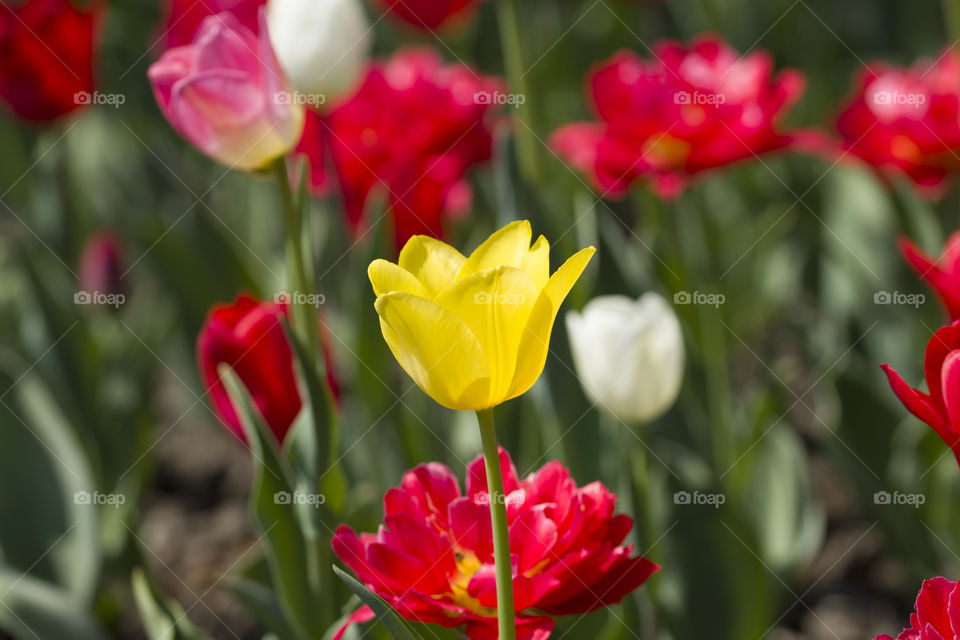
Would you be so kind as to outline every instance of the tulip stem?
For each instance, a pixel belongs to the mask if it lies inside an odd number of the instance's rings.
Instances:
[[[297,302],[298,298],[306,298],[313,293],[308,276],[309,271],[304,257],[302,236],[303,222],[300,208],[294,200],[285,158],[281,157],[275,162],[275,170],[283,211],[287,240],[288,266],[293,298],[290,302],[292,310],[295,333],[308,349],[312,357],[319,357],[316,314],[313,307],[306,302]]]
[[[519,165],[527,180],[535,184],[539,183],[542,175],[539,159],[538,144],[533,106],[530,102],[532,96],[528,89],[526,78],[529,68],[525,68],[524,36],[521,29],[521,20],[518,0],[498,0],[497,7],[501,44],[509,87],[515,98],[518,124],[515,135]]]
[[[497,605],[499,640],[515,640],[516,636],[510,546],[503,481],[493,413],[493,408],[476,411],[481,434],[488,487],[488,495],[492,522],[496,577]]]

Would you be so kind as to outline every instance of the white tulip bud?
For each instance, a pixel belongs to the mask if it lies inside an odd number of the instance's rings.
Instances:
[[[641,424],[649,422],[666,412],[676,400],[682,383],[685,356],[683,338],[678,319],[669,303],[656,293],[647,293],[636,301],[624,296],[601,296],[590,301],[581,313],[569,312],[566,319],[576,369],[587,396],[593,401],[626,422]]]
[[[371,41],[370,25],[359,0],[269,0],[267,7],[267,23],[271,42],[279,63],[296,91],[314,104],[327,103],[352,89],[358,81],[368,57]]]

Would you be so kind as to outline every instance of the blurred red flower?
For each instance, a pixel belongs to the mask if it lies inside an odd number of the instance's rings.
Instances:
[[[208,17],[224,12],[231,13],[244,26],[253,33],[258,33],[258,16],[260,7],[265,6],[267,0],[168,0],[166,7],[166,17],[158,37],[164,44],[164,49],[191,44],[204,20]]]
[[[489,502],[483,458],[479,457],[468,465],[465,496],[451,470],[439,463],[424,464],[406,473],[400,486],[389,490],[384,498],[385,522],[376,534],[359,534],[344,525],[337,530],[332,543],[335,553],[371,589],[388,601],[404,618],[451,627],[464,626],[470,640],[494,640],[497,636],[495,575]],[[581,488],[559,462],[552,461],[525,479],[520,480],[507,451],[499,450],[510,533],[518,639],[545,640],[555,624],[550,616],[584,613],[617,603],[659,568],[642,556],[631,557],[632,547],[620,545],[632,527],[631,517],[614,514],[615,496],[598,481]],[[351,623],[369,620],[373,612],[362,607],[334,639],[341,637]]]
[[[927,282],[934,291],[947,311],[952,321],[960,318],[960,232],[956,232],[949,237],[944,247],[942,256],[937,260],[924,252],[907,238],[903,238],[898,242],[901,252],[906,260],[918,275]]]
[[[880,365],[887,375],[892,390],[910,412],[933,428],[936,432],[953,451],[960,465],[960,320],[936,331],[926,346],[924,367],[928,393],[909,387],[889,365]]]
[[[403,20],[413,26],[427,30],[436,29],[457,18],[465,18],[473,11],[479,0],[377,0],[378,4],[387,12]]]
[[[198,338],[197,350],[200,372],[216,411],[225,425],[242,441],[246,440],[240,420],[217,370],[219,364],[228,364],[248,390],[260,413],[280,443],[301,409],[301,400],[298,390],[292,351],[280,319],[288,317],[287,305],[259,301],[248,295],[241,295],[232,304],[218,306],[212,309]]]
[[[849,104],[838,117],[836,126],[843,140],[840,147],[884,173],[905,173],[928,197],[937,196],[941,192],[946,178],[960,168],[957,152],[960,148],[960,54],[949,47],[935,62],[921,61],[909,69],[873,64],[861,75],[858,86]]]
[[[553,133],[551,146],[573,166],[588,174],[604,195],[622,197],[637,178],[650,178],[655,189],[662,197],[673,197],[681,192],[691,175],[785,147],[794,142],[794,136],[779,130],[778,117],[791,106],[804,89],[804,75],[788,69],[773,77],[773,62],[765,51],[741,56],[716,36],[702,36],[688,46],[670,40],[654,45],[654,60],[643,60],[631,52],[621,52],[594,70],[589,79],[589,90],[599,122],[570,123]]]
[[[492,154],[492,138],[488,116],[494,106],[489,98],[499,90],[499,83],[493,78],[481,76],[462,64],[444,65],[438,54],[429,50],[405,50],[384,62],[373,63],[357,93],[334,107],[328,114],[308,113],[307,125],[297,150],[311,158],[313,188],[323,190],[330,178],[326,172],[331,157],[349,221],[355,231],[362,230],[368,198],[383,186],[395,229],[398,248],[415,233],[443,237],[445,218],[467,212],[473,195],[464,173],[474,164],[488,161]]]
[[[16,114],[25,119],[40,122],[53,120],[91,102],[94,86],[94,46],[96,27],[99,20],[100,4],[82,11],[68,0],[29,0],[21,3],[0,3],[0,96]]]
[[[958,591],[958,583],[941,577],[924,580],[916,601],[915,610],[910,619],[911,627],[903,630],[896,640],[951,640],[960,636],[960,591]],[[873,640],[894,640],[888,635],[884,634]]]
[[[102,231],[90,236],[83,248],[79,261],[78,274],[79,285],[82,290],[91,293],[96,292],[104,294],[122,294],[127,290],[123,281],[124,273],[124,242],[121,236],[110,231]]]

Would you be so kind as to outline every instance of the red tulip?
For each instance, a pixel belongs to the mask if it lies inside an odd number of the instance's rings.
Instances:
[[[592,72],[589,84],[594,109],[601,122],[575,123],[564,126],[551,137],[552,147],[575,167],[589,175],[604,195],[623,196],[637,178],[648,178],[662,197],[676,196],[694,174],[785,147],[794,141],[793,135],[782,132],[776,121],[804,90],[804,76],[796,71],[785,71],[773,77],[773,64],[768,53],[758,51],[742,57],[718,38],[705,35],[688,46],[673,42],[662,42],[654,46],[654,60],[643,60],[631,52],[621,52]]]
[[[909,70],[875,63],[862,74],[856,92],[838,118],[836,126],[843,139],[842,148],[884,173],[904,173],[928,196],[938,196],[947,177],[960,168],[956,153],[960,148],[960,54],[949,47],[935,62],[921,61]]]
[[[900,240],[899,245],[901,252],[906,260],[922,279],[926,280],[943,304],[952,320],[960,319],[960,232],[956,232],[948,238],[943,251],[943,255],[938,259],[934,259],[916,246],[913,242],[906,238]]]
[[[164,42],[164,48],[169,48],[192,44],[203,21],[208,17],[224,12],[230,13],[245,27],[253,33],[257,33],[259,8],[266,5],[266,0],[169,0],[167,4],[165,24],[161,27],[160,39]]]
[[[99,5],[82,11],[68,0],[28,0],[20,3],[2,3],[0,10],[0,96],[16,114],[26,119],[41,122],[53,120],[89,103],[94,89],[94,39],[100,11]]]
[[[893,369],[886,364],[880,365],[886,373],[893,391],[910,412],[933,428],[936,432],[953,451],[960,465],[960,320],[942,328],[933,335],[926,348],[924,369],[929,394],[909,387]]]
[[[948,580],[942,577],[924,580],[916,601],[915,610],[910,619],[911,627],[903,630],[896,640],[953,640],[960,636],[960,590],[957,582]],[[894,640],[888,635],[884,634],[873,640]]]
[[[451,628],[463,626],[470,640],[494,640],[497,636],[495,575],[489,502],[483,458],[478,458],[468,465],[465,495],[452,471],[440,463],[423,464],[405,474],[400,486],[389,490],[384,498],[385,522],[376,534],[359,534],[344,525],[337,530],[332,543],[335,553],[372,590],[388,601],[405,618]],[[632,546],[620,546],[632,527],[631,517],[614,514],[615,496],[598,481],[578,489],[568,470],[555,460],[521,481],[507,452],[501,449],[500,459],[510,533],[518,639],[546,640],[554,625],[553,616],[584,613],[617,603],[659,568],[641,556],[631,557]],[[351,623],[370,619],[371,611],[362,607],[340,631],[339,639]]]
[[[415,27],[427,30],[434,30],[456,19],[465,17],[473,11],[478,0],[377,0],[385,11],[401,19]]]
[[[247,389],[266,423],[281,443],[301,408],[301,400],[298,390],[292,351],[281,321],[288,316],[287,305],[258,301],[247,295],[240,295],[233,304],[216,306],[210,313],[198,339],[197,349],[200,372],[217,413],[227,428],[241,440],[246,441],[239,417],[224,386],[217,369],[220,364],[229,365]]]
[[[358,92],[324,116],[310,112],[298,150],[308,155],[312,166],[312,184],[317,190],[326,187],[328,158],[332,156],[350,224],[356,232],[362,229],[369,196],[383,188],[396,231],[397,247],[417,233],[443,237],[445,219],[468,211],[473,194],[464,174],[474,164],[487,161],[492,156],[492,138],[487,117],[493,106],[486,98],[498,90],[499,85],[493,78],[481,77],[462,64],[444,65],[437,53],[427,50],[411,50],[399,52],[389,61],[372,64]]]

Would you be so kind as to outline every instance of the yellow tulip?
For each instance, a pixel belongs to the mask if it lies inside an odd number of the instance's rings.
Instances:
[[[490,408],[526,392],[536,381],[544,368],[552,329],[560,306],[596,250],[591,246],[570,257],[551,277],[549,267],[549,242],[541,235],[531,248],[531,227],[528,221],[516,221],[494,233],[467,258],[451,246],[430,237],[415,236],[402,248],[397,265],[382,259],[373,261],[367,271],[377,298],[375,304],[384,338],[399,363],[423,391],[445,407],[461,410],[480,410]]]

